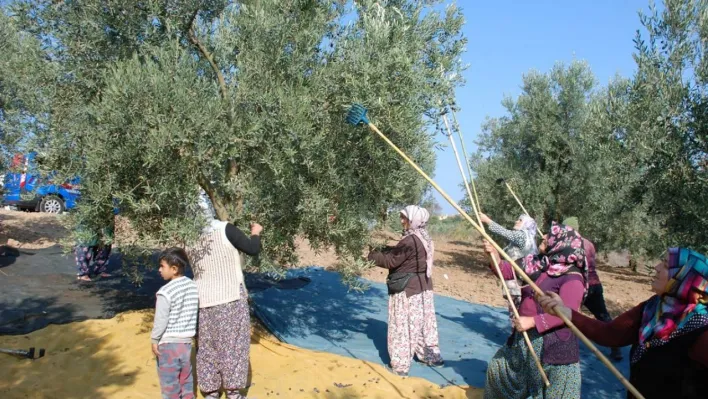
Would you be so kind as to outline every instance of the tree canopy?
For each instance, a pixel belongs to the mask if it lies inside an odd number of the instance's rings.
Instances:
[[[8,16],[0,11],[0,68],[3,72],[0,76],[0,165],[7,166],[9,160],[17,149],[22,147],[27,141],[27,137],[47,127],[47,102],[51,93],[48,89],[47,85],[53,78],[52,66],[46,63],[38,40],[30,34],[20,31]]]
[[[488,119],[479,140],[479,151],[474,155],[471,165],[478,175],[481,191],[487,193],[482,203],[489,213],[507,221],[518,216],[520,209],[503,185],[496,184],[497,179],[506,178],[523,201],[527,209],[544,224],[570,216],[579,216],[582,232],[606,249],[629,249],[654,255],[664,251],[668,245],[690,246],[700,250],[708,250],[707,220],[704,211],[708,204],[707,139],[708,129],[708,60],[705,55],[708,36],[707,2],[703,0],[667,0],[661,13],[652,5],[647,13],[640,13],[642,28],[634,39],[637,70],[632,78],[615,77],[606,87],[599,87],[587,64],[576,60],[569,65],[557,64],[548,74],[533,71],[523,76],[522,93],[516,98],[503,100],[507,115]]]
[[[75,218],[83,225],[97,228],[106,223],[114,198],[119,199],[121,214],[132,222],[137,238],[126,250],[146,250],[173,242],[192,240],[202,223],[195,208],[200,188],[209,195],[220,219],[232,221],[243,227],[253,220],[265,225],[264,252],[259,264],[262,269],[275,268],[293,261],[295,237],[301,234],[315,246],[332,245],[348,261],[342,270],[354,273],[364,265],[354,261],[369,238],[370,221],[391,205],[420,201],[426,187],[411,168],[365,130],[346,126],[343,118],[353,101],[367,105],[376,124],[430,173],[435,165],[431,127],[436,121],[440,99],[462,81],[444,78],[439,71],[460,72],[459,58],[464,47],[462,11],[452,5],[440,12],[439,1],[390,0],[386,1],[257,0],[253,1],[160,1],[96,0],[87,2],[15,1],[4,19],[18,34],[41,44],[37,57],[52,74],[50,96],[46,103],[47,128],[33,133],[30,146],[42,151],[46,167],[82,177],[82,200]]]

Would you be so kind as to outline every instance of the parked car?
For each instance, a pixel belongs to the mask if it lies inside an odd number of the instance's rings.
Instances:
[[[40,176],[35,163],[36,153],[30,153],[26,155],[18,154],[13,159],[11,171],[5,174],[3,181],[3,192],[2,205],[7,206],[13,206],[22,210],[31,210],[48,213],[59,214],[75,208],[80,195],[79,187],[80,181],[78,177],[66,182],[58,183],[53,180],[55,174],[51,173],[45,177]]]

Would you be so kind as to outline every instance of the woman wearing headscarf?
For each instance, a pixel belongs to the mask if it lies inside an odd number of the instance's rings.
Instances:
[[[395,247],[388,247],[380,251],[372,251],[367,258],[378,266],[389,270],[387,281],[389,297],[388,338],[388,349],[391,361],[389,368],[393,373],[402,376],[407,376],[414,356],[422,363],[432,366],[442,366],[443,362],[438,343],[438,333],[434,305],[432,279],[434,244],[426,228],[429,217],[429,212],[420,206],[411,205],[400,211],[400,219],[404,230],[403,237]]]
[[[500,348],[488,365],[484,396],[488,398],[580,398],[581,381],[579,359],[579,345],[577,339],[558,317],[545,313],[535,300],[531,286],[523,286],[521,290],[521,303],[518,310],[520,317],[514,320],[515,329],[505,345]],[[577,310],[581,305],[586,287],[586,265],[582,239],[574,230],[554,222],[541,245],[541,254],[528,256],[517,261],[527,274],[542,290],[556,293],[565,300],[568,305]],[[550,386],[546,388],[522,335],[526,330],[535,352],[540,358],[544,370],[550,382]],[[497,251],[486,241],[484,249],[497,259],[505,279],[513,279],[511,264],[501,260]]]
[[[207,222],[197,242],[189,251],[193,272],[199,295],[199,305],[196,373],[199,387],[206,399],[219,398],[222,388],[226,393],[227,399],[239,399],[244,398],[238,390],[246,388],[249,364],[250,338],[250,321],[248,304],[242,269],[244,265],[243,253],[254,256],[260,252],[260,234],[263,228],[258,224],[252,223],[250,238],[231,223],[216,220],[211,202],[203,192],[199,203]]]
[[[666,258],[655,266],[656,273],[651,288],[655,295],[609,322],[605,322],[584,316],[574,308],[569,308],[565,300],[552,293],[539,297],[539,302],[548,314],[562,313],[576,325],[580,331],[590,339],[605,347],[632,345],[630,356],[630,382],[645,398],[707,398],[708,393],[708,263],[705,256],[692,250],[684,248],[670,248]],[[635,397],[628,392],[627,398]]]
[[[607,309],[604,296],[604,289],[596,269],[596,249],[593,243],[584,236],[583,240],[588,270],[588,290],[584,302],[584,306],[594,315],[596,319],[609,323],[612,319]],[[579,232],[579,222],[577,217],[568,217],[563,222],[564,225],[571,227]],[[611,348],[610,357],[616,361],[621,361],[623,357],[621,349],[617,347]]]
[[[501,236],[510,242],[503,250],[514,260],[518,260],[529,255],[534,255],[538,254],[538,248],[536,244],[535,237],[537,225],[534,219],[525,214],[521,214],[514,225],[513,230],[509,230],[495,222],[484,213],[480,213],[480,218],[482,222],[488,225],[490,231]],[[511,271],[513,278],[505,281],[514,303],[518,308],[521,298],[521,293],[520,286],[513,268]],[[502,296],[506,297],[505,292]]]
[[[77,266],[77,280],[82,281],[92,281],[92,274],[94,278],[96,277],[107,278],[112,276],[107,271],[108,264],[112,248],[112,243],[114,239],[114,225],[112,221],[109,225],[102,229],[94,230],[93,233],[87,233],[89,230],[82,226],[77,227],[81,237],[89,237],[85,240],[79,239],[74,248],[75,259]]]
[[[83,223],[79,223],[76,228],[78,240],[74,248],[75,258],[77,266],[77,280],[82,281],[92,281],[91,276],[105,278],[111,277],[107,270],[113,243],[115,239],[115,216],[119,214],[118,203],[117,199],[113,199],[113,213],[108,217],[104,227],[100,229],[90,230]]]

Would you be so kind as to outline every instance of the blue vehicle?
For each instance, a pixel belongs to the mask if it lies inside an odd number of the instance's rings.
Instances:
[[[6,206],[13,206],[22,210],[31,210],[48,213],[59,214],[74,208],[80,196],[79,187],[80,181],[78,177],[60,184],[52,181],[52,175],[45,177],[40,176],[35,163],[36,153],[30,153],[26,155],[19,154],[14,157],[12,164],[12,171],[4,175],[2,204]]]

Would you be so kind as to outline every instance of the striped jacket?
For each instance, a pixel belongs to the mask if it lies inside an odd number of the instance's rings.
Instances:
[[[183,276],[171,281],[160,289],[157,293],[158,296],[163,296],[169,303],[169,309],[168,320],[166,329],[162,335],[160,342],[168,341],[172,338],[190,338],[195,336],[196,332],[198,312],[198,304],[199,298],[196,284],[190,279]]]

